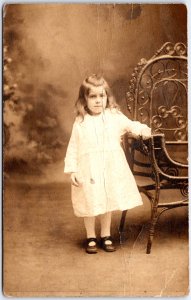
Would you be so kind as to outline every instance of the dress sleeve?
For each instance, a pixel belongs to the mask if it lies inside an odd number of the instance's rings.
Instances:
[[[139,121],[133,121],[128,118],[122,113],[120,112],[119,114],[120,124],[122,135],[126,133],[126,132],[131,134],[131,135],[136,137],[141,136],[144,138],[142,139],[146,139],[150,137],[151,137],[151,128],[150,128],[145,124],[140,123]]]
[[[75,122],[73,126],[72,132],[67,149],[65,158],[65,162],[64,173],[68,173],[77,172],[78,166],[78,130],[76,122]]]

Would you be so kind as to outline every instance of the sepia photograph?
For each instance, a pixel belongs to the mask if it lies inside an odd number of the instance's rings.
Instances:
[[[185,4],[90,3],[19,3],[5,4],[3,8],[3,199],[2,207],[3,225],[3,294],[7,297],[166,297],[186,296],[189,292],[188,178],[188,89],[187,38],[187,8]]]

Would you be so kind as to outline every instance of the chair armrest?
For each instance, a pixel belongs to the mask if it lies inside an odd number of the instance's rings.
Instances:
[[[166,148],[165,142],[165,138],[164,134],[153,134],[151,138],[152,141],[151,141],[153,149],[154,150],[161,150],[165,155],[165,157],[170,164],[175,166],[178,167],[184,168],[188,169],[188,165],[186,164],[181,163],[176,161],[171,158]]]

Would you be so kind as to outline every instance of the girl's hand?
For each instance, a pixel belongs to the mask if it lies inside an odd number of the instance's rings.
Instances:
[[[77,187],[79,187],[81,183],[77,175],[77,173],[71,173],[71,181],[72,185],[73,185]]]
[[[142,132],[142,136],[143,140],[149,139],[151,136],[151,128],[147,127],[143,129]]]

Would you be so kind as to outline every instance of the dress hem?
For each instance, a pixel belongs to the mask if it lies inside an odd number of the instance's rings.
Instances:
[[[142,206],[143,204],[144,203],[140,203],[138,204],[130,207],[126,207],[122,209],[118,208],[110,209],[111,210],[106,210],[106,211],[94,214],[85,214],[87,215],[82,214],[78,214],[74,212],[74,215],[77,217],[94,217],[104,214],[108,212],[121,211],[129,210],[139,206]]]

